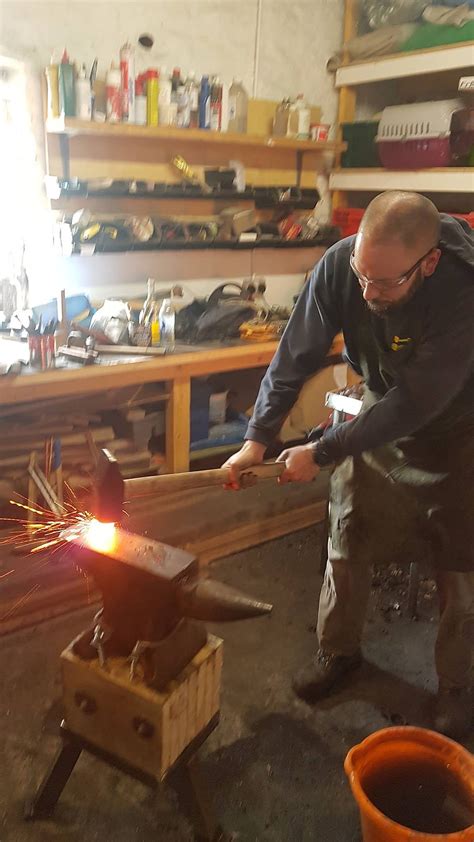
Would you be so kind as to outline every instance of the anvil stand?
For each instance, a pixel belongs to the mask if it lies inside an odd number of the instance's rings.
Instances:
[[[62,745],[52,765],[33,798],[26,803],[24,816],[25,820],[37,820],[50,818],[80,756],[82,751],[87,751],[110,765],[155,790],[161,789],[161,785],[151,776],[134,767],[130,766],[111,754],[69,731],[66,722],[62,721],[60,727]],[[232,842],[232,834],[226,834],[218,823],[198,770],[196,753],[217,725],[219,718],[218,713],[199,736],[194,739],[180,757],[177,763],[169,770],[164,783],[176,792],[180,811],[188,818],[193,828],[196,842]]]

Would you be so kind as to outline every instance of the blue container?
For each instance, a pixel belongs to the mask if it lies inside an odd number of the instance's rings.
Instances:
[[[199,128],[209,130],[210,128],[210,105],[211,87],[208,76],[202,76],[199,99]]]
[[[207,381],[197,380],[192,380],[191,389],[191,423],[190,438],[191,442],[207,439],[209,432],[209,413],[211,389]]]

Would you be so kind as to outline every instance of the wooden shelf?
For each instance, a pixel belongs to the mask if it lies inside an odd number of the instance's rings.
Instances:
[[[99,248],[93,249],[94,244],[84,244],[79,251],[64,255],[68,257],[89,257],[93,256],[132,253],[157,252],[184,252],[207,251],[243,251],[269,249],[283,250],[288,249],[310,249],[320,247],[330,247],[337,239],[337,231],[333,237],[328,236],[309,239],[288,240],[278,239],[269,240],[263,239],[248,242],[218,241],[206,243],[202,241],[184,242],[180,241],[159,243],[151,241],[140,243],[112,245],[106,249]]]
[[[182,140],[187,143],[223,146],[227,145],[247,147],[287,150],[303,153],[307,152],[320,153],[328,151],[343,151],[346,145],[342,143],[333,141],[309,141],[285,138],[208,131],[196,129],[182,129],[171,127],[152,127],[121,123],[100,123],[92,121],[84,121],[74,118],[61,118],[47,121],[46,129],[49,134],[57,134],[69,137],[84,135],[99,137],[145,140],[160,140],[164,143],[175,143]]]
[[[474,51],[474,41],[460,43],[424,50],[387,55],[349,64],[341,67],[336,71],[336,87],[363,85],[381,81],[443,72],[472,67]]]
[[[468,167],[452,168],[444,168],[413,170],[390,170],[379,168],[341,169],[333,171],[330,176],[330,190],[370,192],[393,189],[410,190],[428,193],[440,192],[455,193],[474,193],[474,167]]]

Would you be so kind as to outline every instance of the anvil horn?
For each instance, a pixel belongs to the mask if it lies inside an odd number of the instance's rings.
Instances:
[[[210,579],[195,578],[179,585],[178,594],[178,604],[183,615],[193,619],[214,622],[235,621],[259,616],[270,613],[273,607],[272,605],[252,598],[240,591],[224,584]]]

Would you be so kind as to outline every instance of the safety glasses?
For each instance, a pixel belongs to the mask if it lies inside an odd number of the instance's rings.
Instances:
[[[388,281],[377,281],[369,279],[359,272],[355,265],[355,255],[353,251],[350,257],[350,265],[351,269],[357,278],[362,288],[365,289],[370,285],[379,290],[384,291],[389,291],[395,289],[407,282],[416,270],[420,267],[422,263],[428,256],[432,252],[435,247],[431,247],[406,273],[396,280]]]

